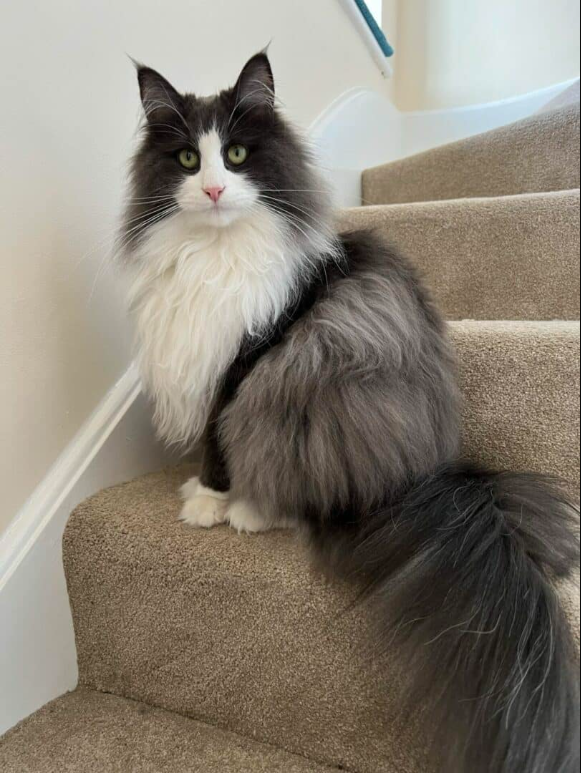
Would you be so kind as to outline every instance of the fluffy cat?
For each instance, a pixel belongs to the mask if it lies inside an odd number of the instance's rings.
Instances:
[[[429,703],[436,764],[446,773],[573,773],[578,770],[579,693],[573,642],[552,581],[570,574],[578,559],[574,508],[557,484],[536,476],[481,471],[459,461],[459,399],[454,360],[442,318],[410,263],[370,233],[335,233],[329,198],[305,144],[276,108],[273,74],[266,54],[259,54],[246,65],[235,87],[209,99],[180,94],[156,71],[139,66],[139,81],[146,118],[142,143],[134,158],[123,238],[131,279],[131,307],[136,319],[139,360],[144,381],[156,404],[156,423],[163,439],[187,447],[203,439],[204,455],[201,476],[185,485],[182,519],[192,526],[208,528],[226,522],[241,533],[296,526],[308,536],[319,559],[332,571],[358,581],[378,609],[381,646],[397,646],[414,676],[409,699]]]

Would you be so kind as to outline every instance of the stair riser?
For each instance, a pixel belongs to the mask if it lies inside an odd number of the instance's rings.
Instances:
[[[367,668],[360,650],[367,638],[368,620],[360,614],[345,614],[349,595],[315,582],[312,588],[281,583],[272,592],[277,579],[268,573],[240,579],[217,564],[209,573],[192,565],[182,573],[171,557],[134,549],[133,557],[119,547],[119,534],[90,533],[86,523],[83,530],[69,529],[65,544],[68,583],[76,629],[81,685],[158,706],[319,761],[366,773],[399,773],[403,768],[391,763],[399,736],[405,737],[405,728],[398,726],[396,695],[377,671]],[[304,578],[311,576],[308,556],[304,553],[296,571]],[[171,518],[176,519],[180,507],[176,498]],[[82,554],[82,565],[72,558]]]
[[[579,288],[579,212],[580,198],[578,190],[558,193],[516,197],[363,208],[345,211],[338,222],[342,229],[374,228],[408,257],[420,269],[447,319],[512,320],[578,320],[580,315]]]
[[[451,335],[458,352],[460,382],[464,399],[464,417],[463,432],[465,456],[494,469],[505,469],[552,474],[570,482],[573,491],[577,492],[579,481],[580,424],[579,419],[579,323],[456,322],[450,324]]]
[[[521,122],[367,171],[363,174],[363,199],[365,204],[387,204],[483,197],[504,196],[579,188],[579,103],[554,111],[534,116]]]

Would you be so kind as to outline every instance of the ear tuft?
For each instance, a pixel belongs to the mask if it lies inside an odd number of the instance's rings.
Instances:
[[[147,118],[150,123],[158,122],[168,117],[168,113],[177,113],[182,115],[183,109],[183,98],[171,84],[161,75],[156,71],[148,67],[135,63],[137,70],[142,103]]]
[[[237,108],[249,110],[258,109],[273,112],[275,104],[275,83],[272,68],[266,50],[251,58],[244,68],[234,89],[236,100]]]

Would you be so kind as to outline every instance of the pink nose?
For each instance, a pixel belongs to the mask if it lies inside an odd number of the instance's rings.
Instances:
[[[205,188],[204,191],[211,199],[215,203],[217,203],[221,197],[225,189],[224,187],[211,187],[209,188]]]

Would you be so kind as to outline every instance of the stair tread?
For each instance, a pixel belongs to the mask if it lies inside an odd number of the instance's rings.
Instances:
[[[551,111],[539,114],[510,125],[365,171],[363,175],[363,199],[366,204],[384,204],[518,194],[579,188],[579,102]]]
[[[338,769],[329,767],[211,726],[138,702],[89,690],[80,689],[49,704],[9,732],[0,742],[0,769],[5,773],[147,773],[321,773]]]
[[[436,202],[384,205],[346,210],[340,214],[339,225],[342,229],[374,228],[411,259],[422,272],[438,303],[448,319],[578,320],[580,315],[579,284],[579,209],[580,199],[579,190]],[[510,266],[510,281],[507,281],[507,266]]]
[[[77,508],[65,533],[65,565],[76,631],[81,685],[163,707],[323,762],[367,773],[416,773],[406,741],[406,727],[398,719],[397,676],[392,667],[371,666],[361,651],[370,623],[365,613],[347,611],[354,593],[343,584],[330,585],[313,573],[306,548],[292,532],[282,531],[246,537],[224,526],[208,531],[194,530],[179,521],[179,488],[196,469],[186,466],[157,473],[101,493]]]

